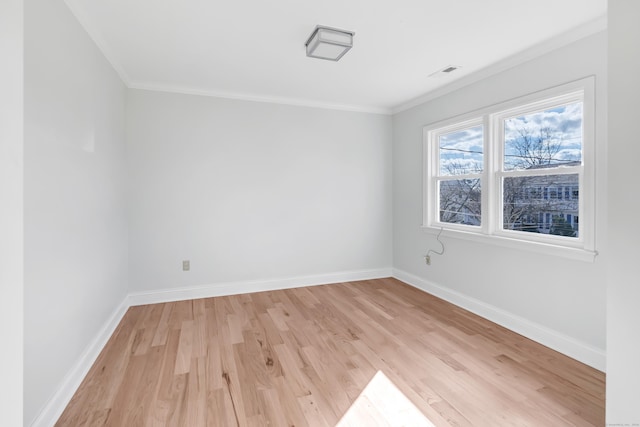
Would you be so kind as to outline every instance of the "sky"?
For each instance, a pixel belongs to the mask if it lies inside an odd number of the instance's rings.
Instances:
[[[546,164],[557,165],[565,162],[580,161],[582,157],[582,101],[531,114],[510,118],[505,121],[505,170],[526,168],[527,164],[523,166],[517,164],[522,162],[522,157],[517,148],[518,142],[523,140],[520,134],[524,133],[535,138],[539,137],[541,129],[549,129],[550,145],[557,148],[552,156],[543,156]]]
[[[522,149],[517,149],[522,141],[522,135],[530,136],[535,140],[541,133],[541,129],[548,129],[550,145],[555,148],[552,156],[541,154],[542,162],[547,164],[558,165],[564,162],[579,161],[582,157],[582,103],[578,102],[524,115],[507,118],[504,123],[505,139],[504,164],[505,170],[523,169],[531,164],[524,161]],[[470,128],[441,135],[439,139],[440,167],[440,174],[445,176],[450,175],[457,175],[482,172],[483,166],[483,126],[479,125]],[[549,144],[543,144],[543,148]]]
[[[447,134],[441,135],[439,139],[440,155],[440,175],[458,175],[466,173],[480,173],[483,169],[483,126],[479,125],[463,130],[455,131]]]

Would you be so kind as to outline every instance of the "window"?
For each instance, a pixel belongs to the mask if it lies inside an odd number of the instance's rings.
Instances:
[[[435,185],[437,189],[439,218],[440,222],[451,224],[463,224],[477,226],[481,224],[481,183],[484,165],[483,152],[484,141],[483,132],[483,125],[473,121],[450,128],[437,136],[437,169],[434,175]]]
[[[533,248],[562,255],[566,254],[583,259],[594,259],[594,216],[593,79],[589,78],[488,108],[460,118],[426,127],[424,146],[425,160],[424,227],[429,230],[443,229],[456,237],[488,239],[499,243]],[[584,218],[579,224],[578,217]]]

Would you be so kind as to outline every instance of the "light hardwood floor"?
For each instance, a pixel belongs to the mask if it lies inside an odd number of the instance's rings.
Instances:
[[[344,416],[343,425],[357,425],[358,416],[363,417],[362,425],[404,425],[428,425],[406,421],[407,412],[394,412],[394,398],[379,395],[393,386],[379,386],[380,372],[436,426],[604,426],[605,374],[392,278],[366,281],[140,306],[130,308],[56,425],[64,426],[335,426]],[[377,391],[361,393],[378,384]]]

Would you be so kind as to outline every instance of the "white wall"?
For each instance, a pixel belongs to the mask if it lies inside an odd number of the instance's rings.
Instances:
[[[81,356],[125,297],[127,290],[127,250],[124,123],[125,88],[113,70],[61,0],[26,0],[25,5],[24,121],[24,202],[25,323],[24,338],[24,421],[30,424],[60,387]]]
[[[393,152],[393,212],[394,268],[401,273],[441,288],[447,293],[472,301],[476,307],[487,308],[503,318],[512,317],[527,328],[542,331],[547,338],[568,344],[579,352],[586,350],[586,359],[595,357],[595,364],[604,370],[605,329],[606,225],[606,33],[599,33],[582,40],[393,116],[394,147]],[[423,257],[429,248],[440,249],[434,236],[421,231],[422,215],[422,130],[425,125],[587,76],[596,75],[597,212],[596,216],[597,228],[596,245],[601,254],[593,263],[572,260],[537,253],[443,237],[447,252],[441,257],[434,256],[432,266],[426,266]]]
[[[136,90],[130,90],[128,98],[127,125],[127,144],[129,168],[130,280],[132,292],[224,283],[318,275],[385,268],[391,267],[391,118],[387,116]],[[182,272],[182,260],[191,260],[191,272]]]
[[[640,2],[613,0],[609,2],[609,108],[608,112],[609,128],[609,150],[608,203],[611,214],[608,225],[610,250],[608,276],[607,333],[607,425],[640,425],[640,265],[638,261],[640,236],[640,226],[636,213],[640,211],[640,202],[637,177],[633,174],[637,169],[640,156],[640,137],[638,133],[638,101],[640,93],[640,28],[637,23],[640,18]]]
[[[0,56],[2,63],[0,67],[0,242],[0,340],[2,347],[0,354],[0,377],[2,384],[0,388],[0,417],[4,426],[22,426],[22,350],[23,328],[21,320],[23,316],[23,129],[23,7],[22,0],[0,1]]]

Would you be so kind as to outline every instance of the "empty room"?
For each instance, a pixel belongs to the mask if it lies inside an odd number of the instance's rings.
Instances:
[[[640,149],[636,128],[640,90],[640,3],[620,0],[461,1],[267,2],[8,0],[0,12],[3,66],[0,170],[2,278],[2,426],[640,426],[640,309],[637,179],[630,176]]]

